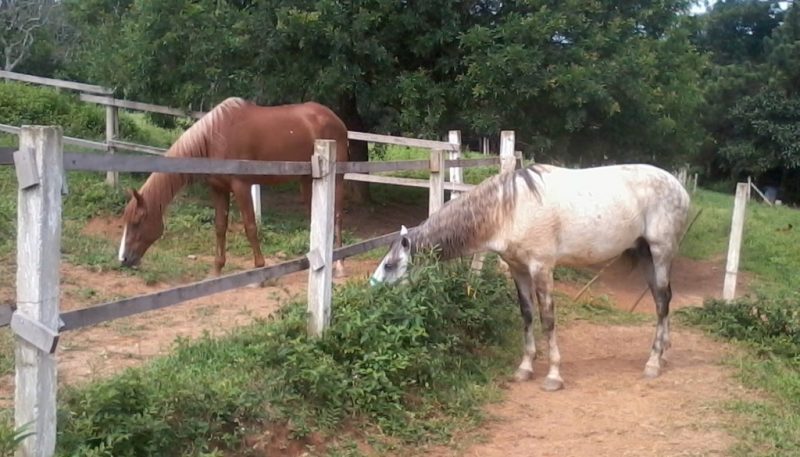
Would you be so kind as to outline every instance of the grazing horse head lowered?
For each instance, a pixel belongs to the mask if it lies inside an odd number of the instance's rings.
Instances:
[[[349,159],[347,129],[340,118],[326,106],[311,102],[290,105],[260,106],[238,98],[228,98],[216,106],[182,134],[164,155],[171,157],[274,161],[310,161],[314,151],[314,144],[316,139],[329,139],[336,141],[336,160],[341,163]],[[124,228],[119,250],[119,261],[124,266],[133,266],[140,262],[146,251],[164,233],[164,220],[167,207],[181,189],[197,177],[181,174],[156,172],[151,174],[140,190],[130,190],[131,198],[124,211],[123,218]],[[273,185],[299,179],[307,211],[310,209],[311,177],[209,174],[202,178],[209,186],[215,213],[216,249],[214,273],[219,276],[226,262],[226,239],[231,194],[233,194],[241,213],[245,232],[252,249],[255,268],[266,265],[259,241],[255,215],[250,191],[253,184]],[[338,248],[342,243],[341,227],[344,198],[343,175],[337,175],[334,208],[334,243]],[[343,274],[342,261],[336,261],[335,270],[337,276]]]
[[[164,231],[164,223],[160,211],[157,218],[148,213],[148,205],[140,193],[134,189],[129,189],[131,199],[125,208],[123,215],[124,226],[118,259],[123,266],[129,267],[138,265],[141,259],[150,246],[161,237]]]
[[[421,224],[409,230],[404,227],[370,278],[370,284],[399,282],[407,275],[413,255],[421,249],[433,249],[441,260],[487,251],[495,252],[507,263],[516,286],[524,328],[524,355],[515,375],[517,380],[527,380],[533,377],[533,362],[536,352],[533,330],[533,305],[537,304],[549,347],[549,370],[543,385],[546,391],[564,388],[559,368],[561,359],[556,337],[553,298],[553,272],[556,265],[587,266],[609,261],[621,255],[630,256],[643,266],[646,279],[655,300],[658,319],[649,359],[645,365],[644,376],[654,377],[660,374],[663,354],[670,347],[669,324],[669,305],[671,298],[670,269],[687,223],[690,199],[682,185],[668,172],[649,165],[617,165],[575,170],[538,164],[533,166],[489,178],[468,193],[450,201]]]

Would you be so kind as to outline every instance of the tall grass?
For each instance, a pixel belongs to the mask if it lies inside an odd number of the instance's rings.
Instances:
[[[784,207],[769,207],[752,199],[747,208],[739,269],[753,275],[753,294],[731,302],[707,300],[702,308],[683,309],[677,314],[685,321],[733,341],[747,350],[729,361],[737,370],[739,378],[747,385],[766,393],[766,397],[755,400],[735,399],[728,404],[729,409],[742,417],[742,424],[735,429],[740,441],[732,448],[733,456],[773,456],[797,455],[800,448],[800,307],[800,210]],[[688,236],[681,251],[691,257],[724,259],[727,248],[733,202],[732,196],[700,190],[695,197],[695,204],[704,208],[704,212]]]

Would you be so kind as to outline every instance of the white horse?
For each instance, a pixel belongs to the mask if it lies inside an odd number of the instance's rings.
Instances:
[[[527,168],[509,172],[487,179],[467,194],[449,202],[420,225],[408,231],[403,225],[399,238],[391,246],[370,279],[371,283],[394,283],[405,275],[411,259],[417,250],[433,248],[441,260],[445,260],[485,251],[495,252],[508,264],[516,285],[524,328],[524,354],[515,376],[518,381],[531,379],[536,351],[532,325],[532,305],[537,300],[542,324],[548,340],[550,365],[543,387],[550,392],[564,387],[559,371],[560,356],[556,338],[553,299],[553,270],[556,265],[585,266],[607,261],[623,254],[643,263],[647,281],[656,302],[657,326],[651,352],[644,370],[645,377],[657,377],[661,369],[663,353],[670,347],[669,327],[670,279],[671,265],[687,222],[691,198],[680,183],[668,172],[650,165],[620,165],[581,169],[570,169],[538,164]]]

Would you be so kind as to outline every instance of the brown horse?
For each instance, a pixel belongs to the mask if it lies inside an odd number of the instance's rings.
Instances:
[[[347,128],[341,119],[329,108],[314,102],[267,107],[257,105],[239,98],[228,98],[216,106],[179,137],[166,153],[166,157],[184,157],[224,159],[279,161],[310,161],[316,139],[336,140],[337,161],[348,161]],[[124,230],[119,251],[119,260],[124,267],[138,264],[146,251],[163,233],[166,208],[176,195],[193,178],[188,175],[155,172],[151,174],[139,191],[130,189],[131,198],[123,213]],[[253,184],[274,185],[299,178],[306,207],[310,210],[311,176],[258,176],[207,175],[206,181],[210,187],[213,205],[215,209],[216,249],[214,274],[219,276],[226,262],[226,237],[231,192],[235,197],[242,215],[245,232],[253,251],[255,267],[263,267],[265,262],[260,246],[250,190]],[[336,181],[334,238],[336,246],[342,246],[341,232],[343,193],[343,175],[337,175]],[[336,274],[343,274],[342,264],[337,261]]]

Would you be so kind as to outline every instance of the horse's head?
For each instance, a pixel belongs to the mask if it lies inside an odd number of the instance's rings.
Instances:
[[[124,229],[119,251],[119,260],[122,265],[127,267],[137,265],[148,248],[162,235],[164,227],[161,213],[153,208],[149,208],[141,194],[134,189],[130,190],[131,199],[124,210],[123,217]]]
[[[407,272],[408,267],[411,259],[411,243],[408,235],[408,231],[405,226],[401,226],[400,237],[391,244],[388,252],[384,257],[374,272],[370,279],[370,284],[373,285],[384,282],[388,284],[392,284],[403,278]]]

